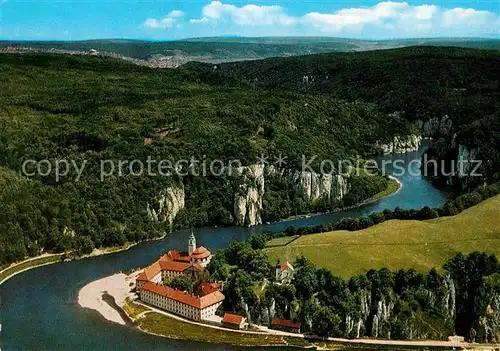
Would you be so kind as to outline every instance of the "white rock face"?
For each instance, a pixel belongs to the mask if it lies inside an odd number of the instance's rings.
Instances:
[[[262,223],[261,215],[263,207],[263,198],[265,191],[265,177],[270,175],[284,177],[287,179],[299,189],[302,189],[306,198],[311,201],[323,198],[333,198],[340,200],[348,193],[348,184],[347,179],[339,175],[321,174],[304,171],[290,171],[282,169],[277,169],[272,166],[265,167],[263,164],[255,164],[250,166],[240,167],[236,170],[234,176],[242,178],[243,182],[234,198],[234,215],[236,219],[236,225],[249,226],[257,225]]]
[[[167,222],[171,225],[180,210],[184,208],[185,204],[185,192],[183,187],[168,187],[157,196],[154,200],[153,205],[147,204],[147,212],[150,218],[156,221]]]
[[[379,144],[377,145],[382,151],[384,155],[391,154],[400,153],[404,153],[417,151],[420,150],[422,137],[419,135],[409,135],[407,136],[395,136],[391,142],[387,144]]]
[[[325,197],[330,199],[332,187],[332,176],[329,174],[319,174],[305,171],[301,172],[296,171],[293,175],[293,181],[298,185],[303,188],[305,197],[310,200],[313,200]]]
[[[463,178],[469,176],[476,166],[477,156],[480,151],[476,148],[470,149],[464,145],[459,145],[459,150],[457,159],[458,163],[458,167],[457,172],[459,178]]]
[[[451,131],[452,127],[452,122],[447,114],[441,118],[435,117],[430,119],[425,122],[419,120],[415,123],[420,128],[423,137],[429,137],[444,136],[448,135]]]
[[[239,192],[235,194],[234,205],[234,213],[237,225],[244,225],[253,226],[262,223],[261,217],[262,205],[262,199],[265,190],[264,169],[264,164],[255,164],[244,167],[240,167],[236,169],[236,177],[242,177],[244,182],[240,187]]]
[[[340,200],[348,193],[348,185],[347,178],[340,175],[323,174],[306,171],[298,171],[288,172],[284,170],[278,170],[272,166],[267,167],[267,174],[276,174],[287,178],[299,188],[303,190],[305,196],[308,200],[313,201],[322,198],[333,198]]]

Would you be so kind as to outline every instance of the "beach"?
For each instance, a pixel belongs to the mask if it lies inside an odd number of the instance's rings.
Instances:
[[[81,307],[92,309],[98,312],[106,319],[119,324],[126,325],[128,321],[124,319],[121,313],[109,303],[109,297],[113,297],[115,302],[119,307],[123,306],[127,297],[134,298],[134,294],[130,292],[131,288],[130,284],[135,284],[135,279],[140,272],[136,272],[127,276],[123,273],[118,273],[90,283],[82,288],[79,292],[78,297],[78,302]]]

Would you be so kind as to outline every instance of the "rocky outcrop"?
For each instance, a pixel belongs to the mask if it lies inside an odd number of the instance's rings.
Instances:
[[[341,200],[348,191],[348,181],[340,175],[322,174],[304,171],[300,172],[296,171],[290,176],[295,184],[302,189],[306,198],[312,201],[322,198],[326,198],[330,199],[332,197]]]
[[[478,323],[478,329],[476,333],[478,342],[499,343],[500,341],[500,273],[498,273],[485,277],[480,288],[480,293],[476,298],[475,306],[479,307],[476,312],[480,315]]]
[[[380,336],[386,338],[390,339],[390,319],[391,313],[394,308],[394,304],[391,302],[387,303],[384,299],[379,301],[378,302],[377,307],[377,311],[372,321],[372,336],[376,338]]]
[[[441,136],[447,136],[451,133],[452,129],[452,122],[448,115],[445,115],[440,118],[436,117],[430,119],[426,121],[418,120],[415,123],[420,130],[423,137],[431,137],[433,138]]]
[[[294,184],[298,190],[301,190],[306,198],[311,201],[317,200],[323,198],[333,198],[340,200],[347,194],[349,189],[348,184],[348,178],[341,175],[323,174],[306,171],[291,171],[283,169],[279,170],[270,165],[265,172],[269,175],[282,177],[292,184]]]
[[[237,225],[244,225],[253,226],[262,223],[261,217],[262,205],[262,198],[265,190],[264,168],[264,164],[257,164],[244,167],[240,167],[236,169],[236,177],[240,178],[241,182],[237,194],[235,194],[234,203],[234,213]]]
[[[443,309],[445,310],[445,314],[447,318],[451,319],[455,317],[456,309],[455,304],[456,306],[456,290],[454,280],[448,275],[447,274],[444,278],[444,282],[446,293],[445,297],[444,298],[444,304]]]
[[[393,140],[386,144],[377,144],[377,147],[381,150],[384,155],[391,154],[413,152],[420,150],[422,137],[418,135],[408,135],[406,136],[394,136]]]
[[[163,222],[167,222],[171,226],[175,218],[180,210],[184,208],[185,204],[185,192],[183,187],[168,187],[159,194],[152,202],[147,204],[147,212],[149,217],[153,220]]]
[[[339,175],[322,174],[304,171],[294,171],[282,169],[277,169],[272,166],[265,166],[262,164],[255,164],[250,166],[238,167],[234,175],[240,183],[238,190],[234,197],[234,215],[236,219],[236,224],[243,226],[254,226],[262,223],[261,215],[263,208],[263,198],[265,191],[265,178],[275,176],[284,179],[298,190],[302,191],[306,199],[313,201],[323,198],[341,200],[348,192],[348,183],[347,178]]]
[[[476,148],[469,149],[466,145],[459,145],[458,149],[457,164],[458,162],[457,176],[460,178],[471,176],[471,172],[472,173],[476,167],[476,163],[478,162],[477,157],[479,150]]]

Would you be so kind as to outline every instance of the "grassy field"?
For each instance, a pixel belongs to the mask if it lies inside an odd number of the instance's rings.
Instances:
[[[267,242],[266,247],[275,247],[284,246],[288,244],[299,237],[299,235],[295,235],[293,236],[289,236],[277,238]]]
[[[61,255],[48,256],[30,260],[21,263],[4,270],[0,274],[0,284],[4,282],[8,278],[21,271],[39,266],[45,265],[58,262],[61,260]]]
[[[314,342],[300,338],[271,335],[262,335],[248,334],[236,331],[228,330],[220,330],[181,321],[156,312],[148,312],[136,321],[138,327],[143,331],[163,336],[174,339],[190,340],[195,341],[230,344],[233,345],[256,346],[282,346],[311,347]],[[127,301],[124,310],[130,317],[137,316],[148,309],[131,301]],[[328,348],[330,350],[342,348],[338,343],[329,343]]]
[[[477,251],[500,254],[500,194],[453,217],[445,217],[426,221],[406,220],[391,220],[367,229],[353,232],[345,231],[337,231],[303,236],[286,246],[270,247],[265,249],[272,264],[276,259],[293,261],[298,255],[304,255],[318,266],[328,268],[335,274],[346,278],[352,275],[365,273],[370,269],[377,269],[385,267],[390,269],[413,268],[419,271],[426,271],[433,267],[440,268],[450,258],[459,252],[467,253]],[[272,240],[269,245],[276,245]]]

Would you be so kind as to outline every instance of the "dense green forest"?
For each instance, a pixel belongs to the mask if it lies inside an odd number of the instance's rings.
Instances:
[[[65,251],[88,252],[91,248],[133,242],[163,235],[173,228],[209,225],[230,225],[239,222],[235,216],[235,195],[244,196],[259,187],[255,180],[226,173],[227,161],[238,160],[245,166],[259,163],[263,154],[272,159],[286,154],[285,171],[301,170],[302,157],[318,156],[311,165],[317,172],[321,160],[350,160],[379,152],[377,142],[390,142],[394,136],[419,133],[411,122],[448,115],[453,124],[452,135],[436,136],[432,151],[439,157],[445,154],[455,158],[459,142],[477,148],[485,161],[485,182],[497,181],[500,167],[498,148],[500,135],[499,100],[500,57],[498,52],[453,48],[411,47],[406,49],[316,55],[217,65],[192,63],[175,70],[154,70],[107,57],[46,54],[0,54],[0,182],[5,185],[0,190],[0,263],[10,262],[45,251]],[[271,221],[295,215],[328,210],[362,201],[387,187],[388,179],[380,175],[372,178],[350,177],[348,197],[341,199],[333,197],[312,200],[289,178],[266,173],[266,193],[261,195],[263,221]],[[171,164],[193,157],[197,160],[220,160],[219,175],[194,176],[190,171],[186,175],[148,176],[135,174],[133,168],[125,166],[123,173],[101,179],[102,160],[108,160],[114,167],[120,161],[168,160]],[[165,189],[181,188],[185,195],[185,206],[180,206],[173,222],[152,220],[151,211],[162,212]],[[58,178],[53,172],[43,177],[32,163],[28,169],[33,175],[28,178],[20,174],[25,160],[46,161],[54,168],[60,159],[69,160],[68,173]],[[188,163],[182,170],[194,170]]]
[[[413,122],[448,116],[454,127],[444,133],[438,130],[430,131],[435,140],[432,153],[442,159],[456,159],[459,143],[479,150],[479,159],[488,160],[484,165],[485,177],[478,182],[500,180],[500,159],[497,151],[500,144],[500,55],[498,51],[477,50],[460,48],[410,47],[401,49],[355,53],[338,53],[311,55],[283,59],[273,58],[257,61],[220,64],[214,74],[211,64],[189,63],[184,66],[212,80],[214,75],[231,77],[244,85],[269,88],[285,89],[305,93],[373,103],[387,113],[399,112],[401,116]]]
[[[212,278],[224,280],[225,308],[246,316],[251,323],[268,324],[273,316],[300,321],[302,333],[333,337],[361,337],[365,336],[395,339],[438,339],[446,340],[449,335],[462,335],[475,342],[496,342],[500,341],[497,302],[500,295],[500,265],[496,256],[475,252],[468,255],[458,254],[447,262],[442,269],[432,269],[426,273],[418,272],[412,269],[407,270],[391,271],[386,268],[369,271],[365,274],[352,277],[347,281],[324,268],[317,268],[306,258],[300,257],[293,263],[294,273],[291,283],[287,285],[274,285],[275,270],[262,250],[266,243],[266,235],[254,235],[246,242],[233,242],[228,248],[218,251],[208,266]],[[270,282],[261,289],[264,278]]]
[[[233,212],[235,195],[240,191],[243,182],[229,175],[185,176],[138,176],[126,166],[123,173],[101,179],[101,160],[120,161],[140,160],[145,163],[147,159],[177,161],[194,157],[199,160],[239,160],[243,166],[257,163],[261,155],[287,155],[286,168],[300,170],[301,156],[317,156],[317,162],[326,158],[336,161],[374,154],[376,141],[389,141],[393,135],[411,133],[412,127],[407,121],[380,111],[375,105],[304,94],[237,86],[239,82],[223,77],[207,85],[198,73],[185,70],[155,70],[104,57],[45,54],[1,54],[0,59],[0,184],[0,262],[10,262],[45,251],[72,250],[87,252],[94,247],[120,245],[163,235],[171,229],[170,224],[149,219],[148,205],[159,210],[154,199],[168,187],[182,187],[185,192],[185,208],[180,210],[172,226],[180,227],[235,223]],[[263,213],[264,220],[272,220],[317,209],[329,209],[343,204],[333,200],[328,203],[308,203],[295,191],[275,181],[273,192],[263,200],[269,211]],[[42,176],[33,163],[28,166],[29,179],[21,173],[25,160],[44,161],[42,174],[49,165],[54,168],[61,159],[68,160],[69,172],[58,178],[53,172]],[[358,200],[371,196],[387,184],[387,178],[379,176],[359,190],[354,186],[352,193]],[[278,214],[275,210],[285,201],[287,210]],[[80,177],[75,166],[81,167],[86,161]]]

